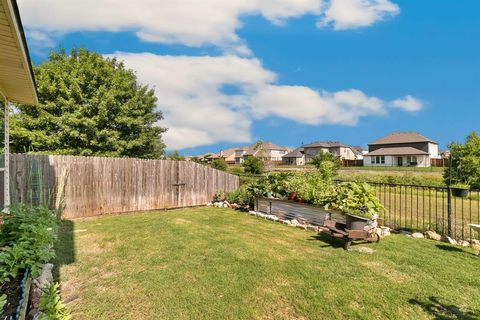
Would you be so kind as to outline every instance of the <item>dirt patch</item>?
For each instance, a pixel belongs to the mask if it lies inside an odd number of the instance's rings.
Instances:
[[[174,220],[174,223],[177,225],[189,224],[192,222],[189,220],[184,219],[180,218],[178,218]]]
[[[399,271],[388,265],[378,261],[369,261],[367,262],[362,262],[361,264],[369,268],[373,271],[378,275],[383,277],[395,283],[402,283],[411,280],[410,276],[404,273]]]

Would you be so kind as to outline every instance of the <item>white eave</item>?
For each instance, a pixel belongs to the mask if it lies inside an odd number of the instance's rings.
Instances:
[[[12,102],[28,104],[34,105],[38,103],[36,87],[22,25],[20,19],[17,5],[15,0],[0,0],[0,92],[2,96]]]

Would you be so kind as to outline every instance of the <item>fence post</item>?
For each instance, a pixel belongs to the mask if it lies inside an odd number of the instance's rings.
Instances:
[[[452,220],[452,215],[451,200],[452,196],[451,191],[451,179],[452,181],[451,174],[452,167],[451,166],[452,162],[451,160],[452,156],[450,154],[449,161],[449,180],[447,188],[448,195],[447,196],[447,215],[448,223],[447,221],[448,227],[448,235],[449,237],[453,237]]]
[[[451,198],[452,198],[450,185],[448,185],[447,188],[447,193],[448,191],[447,198],[447,217],[448,235],[449,237],[453,237],[452,220],[452,215]]]

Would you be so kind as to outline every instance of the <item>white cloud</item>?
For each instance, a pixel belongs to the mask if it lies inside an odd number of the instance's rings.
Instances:
[[[317,13],[320,8],[321,0],[186,0],[179,1],[165,0],[142,0],[132,1],[102,0],[63,1],[53,0],[19,0],[23,20],[25,25],[31,30],[38,30],[46,32],[60,32],[65,33],[77,31],[135,31],[138,37],[145,41],[165,43],[178,43],[195,47],[211,44],[228,49],[239,47],[237,51],[242,53],[249,52],[243,42],[235,32],[241,25],[240,16],[251,14],[260,14],[273,23],[280,24],[288,18],[299,16],[310,13]]]
[[[316,26],[321,27],[332,24],[335,30],[342,30],[363,27],[367,27],[373,25],[374,23],[399,14],[400,10],[399,6],[389,0],[331,0],[329,5],[325,12],[325,17],[318,22]]]
[[[408,95],[403,98],[392,101],[391,104],[392,107],[401,109],[408,112],[415,112],[420,110],[423,109],[424,105],[423,101],[409,95]]]
[[[335,29],[354,28],[368,26],[381,19],[398,14],[398,6],[387,0],[331,0],[330,6],[324,6],[322,0],[185,0],[178,1],[166,0],[139,0],[133,1],[101,0],[63,1],[55,0],[18,0],[24,24],[30,32],[43,32],[57,35],[77,31],[133,31],[141,40],[169,44],[183,44],[188,46],[197,47],[209,44],[220,47],[226,52],[233,52],[237,54],[252,54],[243,40],[235,32],[242,27],[241,16],[259,14],[274,24],[281,25],[289,19],[309,14],[319,17],[325,16],[320,24],[334,24]]]
[[[302,86],[288,86],[276,85],[277,76],[263,67],[258,59],[229,56],[212,57],[206,56],[164,56],[147,53],[126,53],[119,52],[108,56],[124,60],[127,67],[136,70],[140,82],[152,86],[158,98],[159,108],[164,112],[165,118],[161,125],[171,128],[164,137],[168,148],[173,149],[180,149],[212,144],[223,141],[239,143],[251,142],[251,124],[253,120],[274,116],[280,117],[310,125],[330,124],[347,125],[355,125],[361,117],[386,114],[388,110],[387,104],[379,98],[369,96],[356,89],[331,93],[323,91],[318,91]],[[226,86],[232,86],[235,90],[224,90]]]
[[[257,93],[253,98],[253,114],[257,117],[265,117],[270,115],[274,115],[294,120],[298,122],[312,125],[329,124],[356,125],[360,117],[370,115],[380,115],[385,114],[384,102],[376,97],[369,97],[362,92],[354,89],[332,93],[324,91],[319,92],[304,86],[280,86],[270,85]]]

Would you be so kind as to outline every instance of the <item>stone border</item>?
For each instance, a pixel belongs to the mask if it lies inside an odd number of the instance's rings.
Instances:
[[[458,241],[450,237],[446,236],[442,236],[434,231],[428,230],[423,233],[419,232],[400,231],[399,233],[412,238],[417,239],[427,239],[435,241],[443,242],[463,247],[470,247],[479,253],[477,254],[480,255],[480,240],[475,239],[459,240]]]

